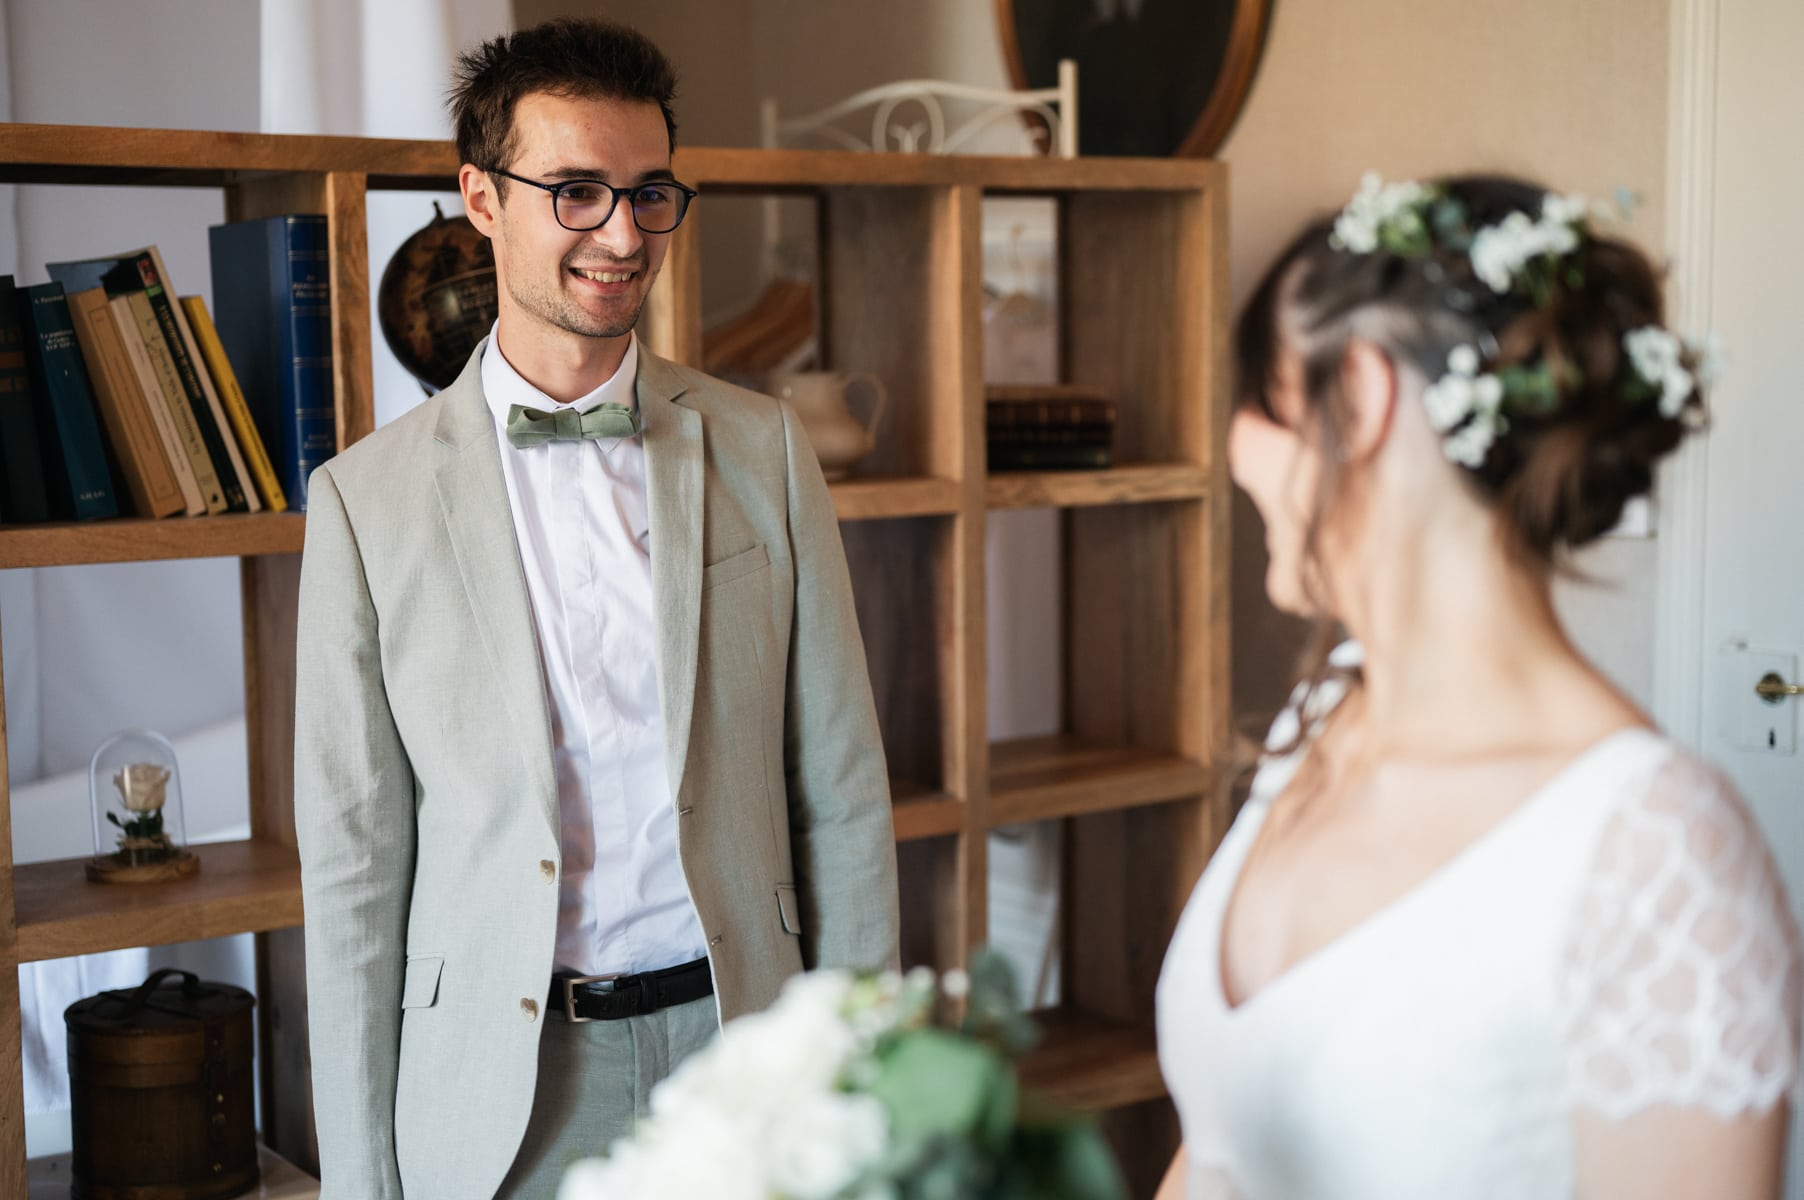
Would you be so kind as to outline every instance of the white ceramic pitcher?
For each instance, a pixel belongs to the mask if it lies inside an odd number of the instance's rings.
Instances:
[[[808,371],[774,374],[766,380],[769,393],[787,402],[796,413],[828,481],[845,478],[851,466],[869,454],[875,445],[875,435],[888,397],[881,381],[869,372]],[[867,383],[872,397],[867,414],[862,421],[855,415],[847,398],[852,386]]]

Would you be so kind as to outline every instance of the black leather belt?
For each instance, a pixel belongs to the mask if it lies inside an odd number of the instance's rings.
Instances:
[[[547,1008],[562,1012],[572,1023],[625,1019],[696,1001],[713,993],[713,982],[708,960],[704,958],[682,965],[636,974],[590,976],[552,975]]]

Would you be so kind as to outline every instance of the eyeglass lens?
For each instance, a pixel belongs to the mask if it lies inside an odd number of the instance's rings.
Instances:
[[[650,183],[619,193],[629,203],[635,225],[645,233],[665,233],[674,230],[682,220],[688,204],[688,195],[674,184]],[[598,228],[610,218],[616,202],[616,193],[609,188],[595,183],[579,181],[563,185],[556,193],[556,215],[559,223],[575,232]]]

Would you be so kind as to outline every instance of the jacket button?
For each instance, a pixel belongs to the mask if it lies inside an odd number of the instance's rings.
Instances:
[[[556,865],[552,860],[544,859],[539,862],[539,868],[542,876],[549,881],[555,879],[556,873]]]
[[[523,1017],[530,1022],[535,1020],[538,1012],[538,1003],[532,998],[521,998],[520,1007]]]

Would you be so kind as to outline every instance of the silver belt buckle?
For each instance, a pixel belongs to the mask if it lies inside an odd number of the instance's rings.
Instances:
[[[619,979],[623,973],[599,974],[598,975],[566,977],[562,981],[565,1004],[564,1009],[566,1020],[571,1023],[591,1023],[597,1019],[581,1017],[576,1012],[575,990],[580,986]]]

